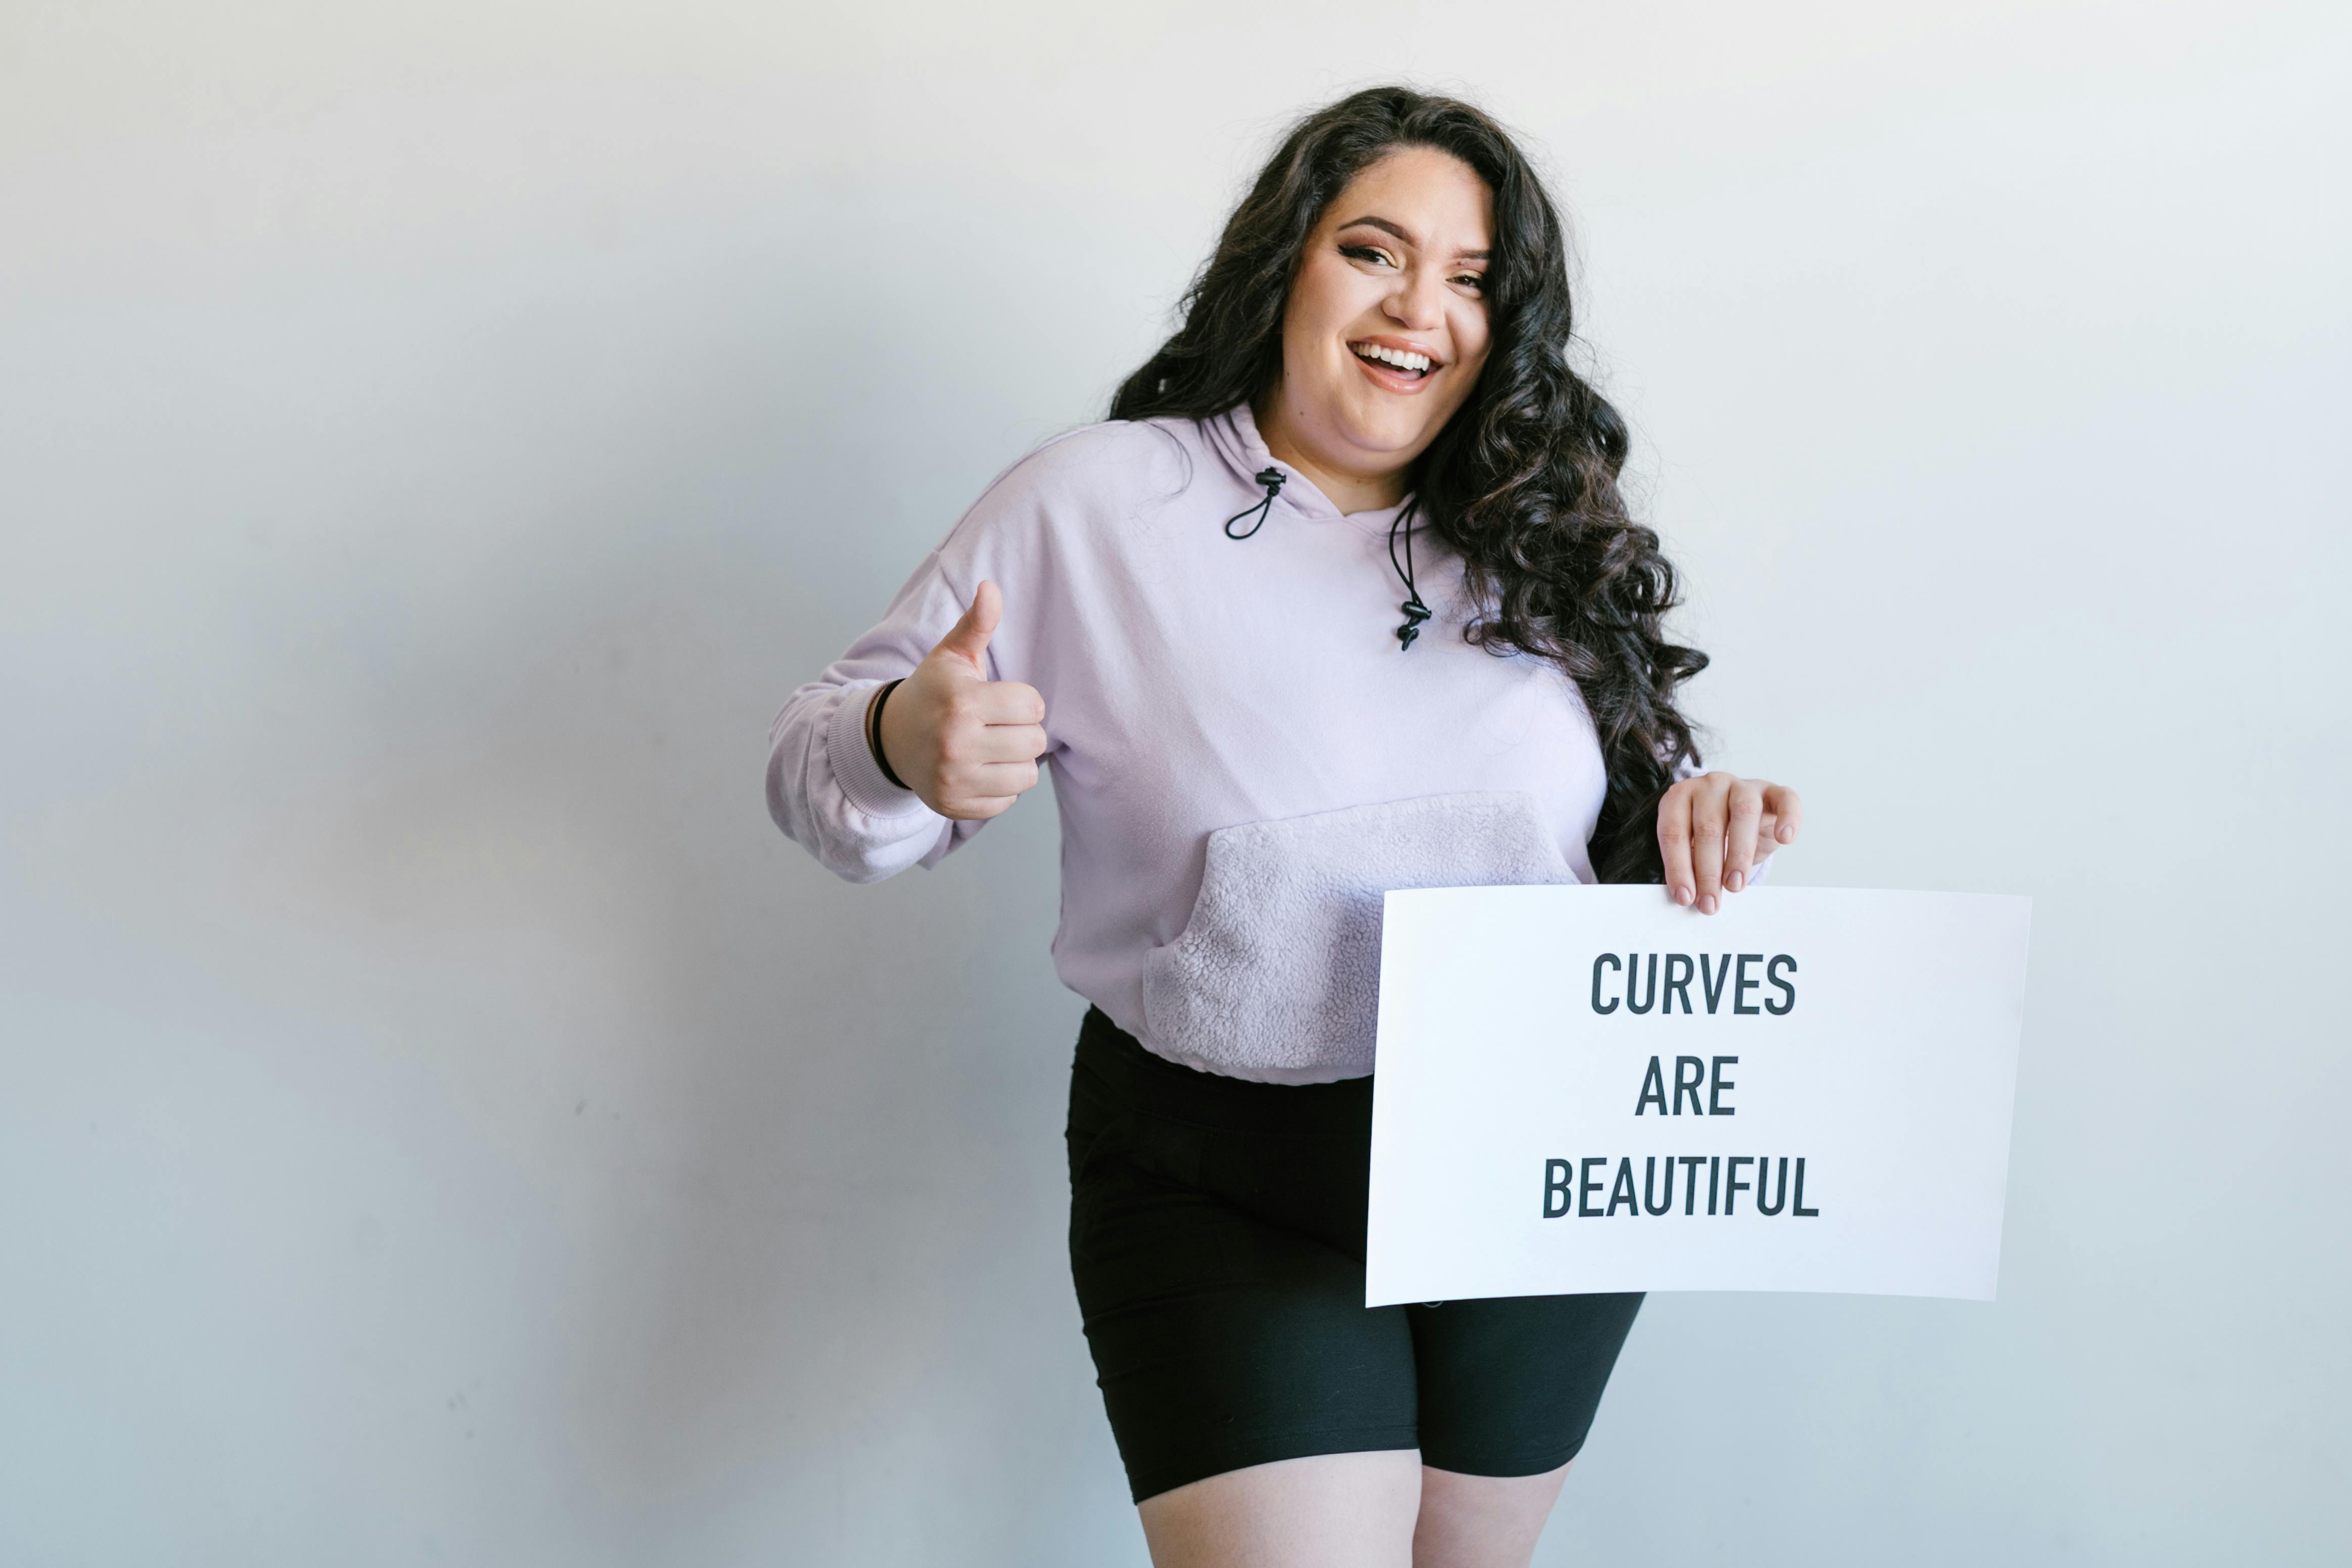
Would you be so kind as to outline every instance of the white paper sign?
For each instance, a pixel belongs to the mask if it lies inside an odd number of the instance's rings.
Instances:
[[[1367,1305],[1498,1296],[1628,1290],[1804,1290],[1991,1299],[1996,1287],[2031,907],[2027,898],[1766,887],[1730,896],[1714,917],[1680,910],[1656,887],[1547,886],[1416,889],[1385,896],[1368,1241]]]

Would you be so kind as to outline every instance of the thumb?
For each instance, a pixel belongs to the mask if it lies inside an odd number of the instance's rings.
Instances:
[[[945,652],[963,658],[984,679],[987,645],[1000,620],[1002,606],[1002,594],[992,581],[984,580],[978,584],[971,606],[935,647],[934,653]]]

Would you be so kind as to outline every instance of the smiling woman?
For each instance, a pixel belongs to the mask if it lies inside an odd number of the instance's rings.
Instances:
[[[1065,843],[1057,973],[1091,1004],[1079,1032],[1067,1116],[1073,1277],[1110,1424],[1156,1563],[1524,1564],[1585,1435],[1641,1298],[1570,1295],[1366,1309],[1363,1255],[1381,894],[1434,885],[1651,880],[1710,913],[1798,829],[1794,794],[1762,782],[1704,773],[1675,691],[1706,660],[1664,636],[1675,575],[1617,491],[1626,431],[1611,405],[1570,370],[1566,247],[1553,206],[1511,138],[1474,107],[1399,88],[1356,93],[1297,125],[1227,224],[1167,343],[1117,392],[1110,421],[1056,438],[1006,472],[919,566],[879,624],[778,715],[767,784],[783,829],[853,881],[938,862],[1054,769]]]
[[[1794,792],[1717,773],[1693,779],[1698,752],[1673,693],[1707,660],[1662,635],[1677,584],[1654,532],[1630,518],[1616,483],[1629,444],[1618,412],[1567,363],[1574,321],[1563,228],[1539,178],[1506,131],[1472,105],[1388,87],[1354,94],[1299,121],[1260,174],[1190,291],[1180,330],[1115,395],[1113,416],[1207,418],[1247,402],[1276,455],[1295,460],[1363,507],[1414,488],[1402,525],[1408,618],[1419,608],[1409,556],[1421,521],[1457,554],[1466,594],[1481,606],[1463,633],[1473,645],[1536,656],[1574,679],[1608,764],[1602,809],[1588,837],[1601,880],[1664,880],[1678,901],[1709,911],[1752,875],[1755,855],[1792,840],[1799,824]],[[1452,342],[1454,363],[1410,384],[1365,367],[1353,344],[1386,342],[1424,352]]]
[[[1256,409],[1270,450],[1292,462],[1349,510],[1395,504],[1413,464],[1468,397],[1486,361],[1490,334],[1483,288],[1491,243],[1492,195],[1475,172],[1450,153],[1415,146],[1392,153],[1366,169],[1318,223],[1304,249],[1283,323],[1283,374]]]

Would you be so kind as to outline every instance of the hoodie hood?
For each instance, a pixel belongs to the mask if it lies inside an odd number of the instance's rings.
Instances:
[[[1369,531],[1385,531],[1400,511],[1414,499],[1410,491],[1394,506],[1344,514],[1313,481],[1291,465],[1274,458],[1266,447],[1246,400],[1222,414],[1198,423],[1207,446],[1221,458],[1236,481],[1254,496],[1264,494],[1255,475],[1270,467],[1284,475],[1285,482],[1272,510],[1276,514],[1287,513],[1302,521],[1318,522],[1344,521]]]

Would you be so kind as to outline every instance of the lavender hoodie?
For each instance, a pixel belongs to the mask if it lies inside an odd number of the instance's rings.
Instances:
[[[1213,419],[1108,422],[1053,439],[1000,477],[917,569],[876,626],[783,705],[773,727],[766,794],[777,824],[837,875],[861,884],[943,858],[983,825],[945,818],[881,776],[862,733],[865,707],[877,684],[908,673],[956,621],[984,577],[1001,585],[1004,614],[988,648],[989,679],[1026,681],[1042,694],[1062,844],[1062,910],[1052,953],[1061,980],[1160,1056],[1199,1068],[1263,1081],[1319,1083],[1371,1071],[1381,891],[1422,886],[1592,881],[1587,848],[1606,787],[1596,736],[1575,684],[1547,661],[1465,645],[1461,562],[1424,529],[1415,533],[1415,578],[1433,616],[1410,650],[1395,637],[1404,590],[1387,552],[1393,510],[1343,514],[1304,476],[1270,457],[1245,405]],[[1252,475],[1272,466],[1286,479],[1261,529],[1236,542],[1222,524],[1265,498]]]

